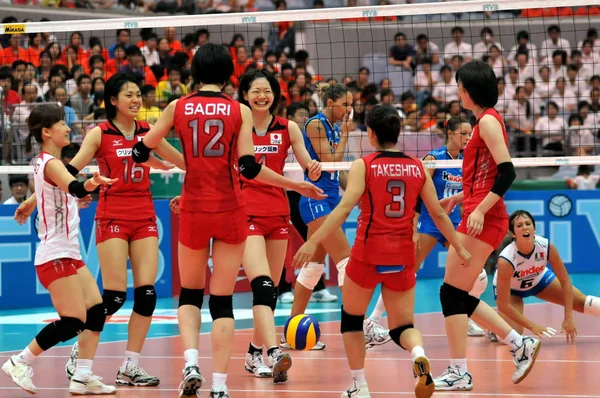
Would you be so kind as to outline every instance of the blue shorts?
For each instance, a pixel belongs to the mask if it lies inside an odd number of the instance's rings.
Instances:
[[[338,204],[339,204],[340,200],[339,192],[332,193],[330,192],[324,192],[329,196],[322,200],[316,200],[304,197],[301,197],[299,204],[299,211],[302,219],[307,226],[311,222],[319,218],[329,215]]]
[[[511,295],[519,297],[524,298],[535,296],[538,294],[551,284],[554,279],[556,279],[556,276],[552,270],[548,269],[545,274],[542,278],[537,285],[533,286],[528,290],[521,291],[511,289]],[[494,298],[497,299],[497,289],[496,285],[493,285]]]
[[[417,229],[419,233],[431,236],[435,238],[442,246],[448,241],[444,236],[439,230],[433,221],[428,217],[421,217],[418,222]],[[459,223],[459,221],[453,223],[455,230]]]

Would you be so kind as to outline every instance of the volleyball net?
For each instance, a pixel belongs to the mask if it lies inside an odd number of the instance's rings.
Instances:
[[[28,134],[27,118],[32,108],[43,102],[61,103],[65,108],[74,146],[68,149],[75,152],[89,130],[105,119],[103,87],[108,77],[121,70],[139,74],[144,102],[139,119],[154,123],[169,102],[198,88],[190,76],[190,62],[196,50],[206,42],[221,43],[229,47],[235,64],[234,74],[223,91],[236,98],[239,79],[249,69],[264,68],[278,74],[282,93],[279,114],[301,124],[322,107],[318,83],[335,81],[347,85],[354,97],[348,144],[343,162],[324,164],[326,170],[348,170],[352,161],[374,151],[367,138],[365,118],[374,105],[383,103],[395,106],[403,121],[398,148],[418,158],[445,144],[447,119],[461,116],[474,123],[472,114],[461,107],[454,75],[459,66],[473,59],[483,60],[495,69],[500,95],[496,108],[504,117],[509,137],[509,148],[517,167],[599,165],[598,146],[600,127],[600,40],[595,27],[600,25],[600,9],[593,0],[544,1],[541,9],[539,0],[491,2],[485,1],[434,2],[398,5],[290,10],[248,13],[91,20],[38,22],[4,25],[0,74],[2,114],[0,121],[2,152],[0,174],[31,173],[30,161],[37,153],[25,151],[24,141]],[[427,167],[460,167],[460,161],[427,162]],[[291,155],[286,170],[301,170]],[[175,146],[179,145],[175,133],[168,138]]]

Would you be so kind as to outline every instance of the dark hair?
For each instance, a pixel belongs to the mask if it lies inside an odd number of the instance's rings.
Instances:
[[[318,89],[320,92],[323,107],[327,107],[327,101],[331,100],[335,102],[336,100],[345,96],[348,92],[348,88],[343,85],[338,83],[329,85],[331,84],[324,84],[319,85]]]
[[[446,142],[448,141],[449,137],[449,132],[453,132],[459,128],[463,123],[470,123],[468,119],[458,116],[452,116],[446,123],[445,132],[445,136]]]
[[[497,104],[498,98],[497,78],[491,66],[484,62],[475,60],[467,63],[461,66],[456,73],[456,83],[460,82],[471,98],[475,105],[486,108],[492,108]]]
[[[274,114],[278,111],[281,94],[280,86],[276,77],[271,73],[265,70],[252,70],[241,77],[238,92],[238,101],[246,106],[250,107],[250,104],[244,99],[244,94],[249,92],[253,81],[263,78],[266,79],[270,86],[274,97],[273,102],[269,109],[270,114]]]
[[[509,218],[509,231],[514,234],[514,223],[516,219],[520,217],[524,217],[529,218],[532,222],[535,229],[535,221],[533,217],[528,211],[524,210],[518,210],[514,212],[513,212]]]
[[[307,113],[311,112],[310,111],[307,105],[303,103],[297,102],[290,104],[287,108],[286,112],[288,117],[289,118],[294,116],[298,110],[302,109],[306,110]]]
[[[400,133],[401,123],[401,119],[397,111],[393,106],[380,104],[373,107],[373,108],[367,115],[366,120],[366,124],[375,134],[380,145],[389,144],[396,144]]]
[[[140,83],[138,78],[136,75],[122,72],[118,72],[109,78],[105,83],[104,91],[105,105],[106,113],[108,120],[112,120],[116,117],[117,111],[116,107],[111,103],[111,97],[117,98],[124,85],[131,83],[136,84],[139,88]]]
[[[11,174],[13,175],[9,175],[9,187],[12,188],[12,186],[19,183],[24,183],[22,184],[28,185],[29,180],[27,175],[15,174]]]
[[[206,43],[197,50],[192,61],[192,76],[195,82],[207,84],[218,84],[223,85],[229,80],[233,73],[234,67],[230,52],[225,46],[212,43]]]
[[[63,147],[61,151],[61,158],[74,158],[80,149],[80,145],[76,143],[72,143],[67,146]]]
[[[32,151],[32,137],[40,144],[43,144],[42,133],[42,128],[50,128],[55,124],[65,119],[65,114],[64,110],[61,106],[54,104],[41,104],[32,109],[28,119],[28,125],[29,133],[25,143],[25,149],[28,153]]]

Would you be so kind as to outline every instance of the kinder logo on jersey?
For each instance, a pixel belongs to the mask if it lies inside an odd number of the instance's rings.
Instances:
[[[282,135],[279,133],[271,133],[270,136],[270,140],[271,144],[276,145],[282,144]]]
[[[130,148],[124,148],[122,149],[117,149],[116,151],[117,157],[127,157],[131,156],[132,152],[132,149]]]
[[[520,271],[516,271],[513,275],[513,278],[521,279],[528,276],[537,275],[544,271],[546,267],[545,268],[545,265],[541,266],[533,266],[528,269]]]
[[[254,146],[254,150],[256,154],[267,153],[276,153],[278,152],[278,148],[276,146],[272,146],[265,145],[261,146]]]
[[[462,183],[462,176],[460,176],[454,175],[446,171],[444,171],[442,175],[442,178],[447,181],[453,182]]]

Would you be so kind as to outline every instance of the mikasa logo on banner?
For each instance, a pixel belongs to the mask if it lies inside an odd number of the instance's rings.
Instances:
[[[271,133],[270,136],[270,143],[274,145],[277,144],[282,144],[282,135],[279,133]]]

